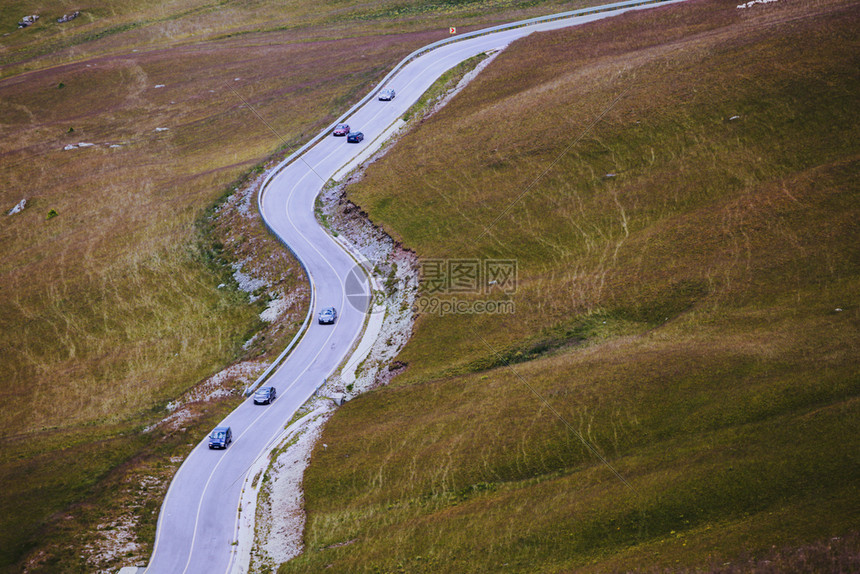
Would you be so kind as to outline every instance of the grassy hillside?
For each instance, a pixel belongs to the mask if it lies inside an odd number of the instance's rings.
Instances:
[[[245,36],[264,37],[263,45],[275,42],[314,42],[370,36],[395,36],[432,31],[436,40],[445,37],[451,25],[463,31],[477,27],[597,4],[594,0],[437,0],[430,2],[419,0],[330,0],[319,2],[299,1],[287,3],[267,0],[240,3],[217,0],[146,0],[129,3],[95,0],[77,8],[63,0],[11,0],[0,5],[0,77],[20,72],[79,60],[86,57],[165,47],[191,46]],[[23,30],[16,30],[17,21],[29,14],[41,15],[36,24]],[[68,23],[58,24],[56,19],[75,10],[80,10],[80,16]]]
[[[301,287],[299,268],[287,257],[268,257],[280,249],[256,219],[212,217],[216,203],[254,179],[268,159],[294,149],[365,93],[397,60],[417,47],[446,36],[450,24],[465,28],[587,4],[490,0],[483,2],[273,2],[232,3],[185,0],[121,3],[99,0],[76,6],[60,0],[14,0],[0,4],[0,210],[0,398],[0,428],[6,437],[0,452],[0,571],[85,571],[142,559],[134,552],[98,558],[95,547],[115,530],[118,515],[132,511],[140,527],[130,535],[147,553],[164,487],[190,447],[236,399],[192,406],[199,419],[182,427],[143,434],[139,431],[166,415],[165,405],[233,361],[270,357],[287,343],[304,311],[301,297],[282,324],[264,328],[258,317],[266,298],[252,305],[231,280],[229,264],[240,259],[267,266],[285,292]],[[18,30],[15,23],[28,13],[42,16],[34,26]],[[80,8],[77,19],[58,25],[56,18]],[[21,214],[4,215],[23,198],[29,203]]]
[[[517,292],[455,293],[460,301],[512,301],[514,314],[433,314],[427,307],[400,358],[409,368],[391,384],[348,403],[330,420],[306,474],[306,553],[281,567],[280,572],[316,572],[325,567],[352,572],[534,572],[693,569],[743,572],[768,559],[776,570],[847,571],[857,567],[860,388],[860,237],[857,176],[860,147],[857,4],[845,1],[779,2],[738,10],[735,3],[696,0],[563,31],[533,36],[514,44],[443,110],[417,126],[349,192],[350,199],[424,259],[513,259],[518,263]],[[432,292],[427,285],[424,299],[454,297]]]

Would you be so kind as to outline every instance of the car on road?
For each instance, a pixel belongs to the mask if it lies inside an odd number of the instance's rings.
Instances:
[[[322,310],[319,314],[319,324],[333,324],[337,317],[337,310],[333,307],[327,307]]]
[[[276,388],[272,386],[265,386],[257,390],[254,394],[254,404],[269,404],[276,399]]]
[[[333,136],[346,136],[350,131],[350,126],[347,124],[337,124],[333,131]]]
[[[347,137],[347,143],[360,143],[364,138],[364,134],[359,131],[351,132]]]
[[[216,427],[209,436],[209,448],[212,449],[218,448],[222,449],[226,449],[228,445],[232,442],[232,432],[231,427],[228,426],[224,427]]]
[[[395,95],[395,90],[391,89],[384,89],[379,92],[378,100],[383,101],[390,101],[394,99],[396,94]]]

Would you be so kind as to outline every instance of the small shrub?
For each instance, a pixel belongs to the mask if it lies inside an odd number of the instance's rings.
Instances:
[[[46,217],[46,220],[49,220],[59,215],[57,211],[54,208],[50,209]]]
[[[389,296],[393,295],[396,291],[398,282],[397,275],[397,267],[396,263],[392,263],[389,273],[385,280],[385,286],[386,292]]]

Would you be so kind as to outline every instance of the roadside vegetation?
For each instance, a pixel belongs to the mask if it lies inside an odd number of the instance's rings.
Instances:
[[[350,401],[328,421],[305,476],[306,552],[280,567],[279,572],[363,572],[850,571],[858,569],[860,410],[860,241],[858,184],[858,5],[850,1],[778,2],[737,9],[735,3],[697,0],[531,37],[511,46],[445,107],[415,128],[348,190],[348,198],[422,259],[512,259],[518,261],[517,293],[457,293],[460,300],[513,300],[516,314],[421,315],[412,338],[397,360],[409,365],[391,384]]]
[[[409,121],[415,117],[423,117],[430,114],[433,106],[441,101],[443,97],[454,89],[467,73],[475,69],[481,62],[487,58],[487,54],[480,54],[462,62],[441,75],[404,115],[402,120]]]
[[[585,2],[392,2],[254,2],[253,6],[201,0],[87,3],[76,19],[59,25],[55,19],[76,9],[60,1],[14,0],[0,4],[0,378],[2,385],[0,472],[0,571],[87,572],[147,561],[163,490],[188,450],[238,399],[239,379],[223,383],[233,396],[198,401],[194,389],[230,363],[270,360],[294,334],[306,304],[299,269],[254,217],[227,199],[248,190],[273,159],[295,149],[370,89],[399,59],[417,47],[446,36],[451,25],[467,28],[589,4]],[[274,290],[254,289],[254,303],[232,277],[234,263],[275,282]],[[271,298],[291,295],[291,308],[277,323],[259,320]],[[152,428],[181,397],[189,397],[189,419]],[[16,22],[29,13],[41,15],[33,26],[16,30]],[[135,516],[136,532],[114,536],[124,530],[129,508]],[[102,556],[100,544],[114,535],[113,551]],[[5,215],[24,198],[24,211]]]

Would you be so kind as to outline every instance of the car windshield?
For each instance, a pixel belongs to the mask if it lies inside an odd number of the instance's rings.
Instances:
[[[338,124],[335,129],[343,129],[347,127],[346,124]]]
[[[258,390],[256,394],[259,396],[264,396],[268,394],[269,392],[268,388],[265,388]]]
[[[217,431],[212,433],[212,438],[217,439],[222,439],[226,436],[224,431]]]

